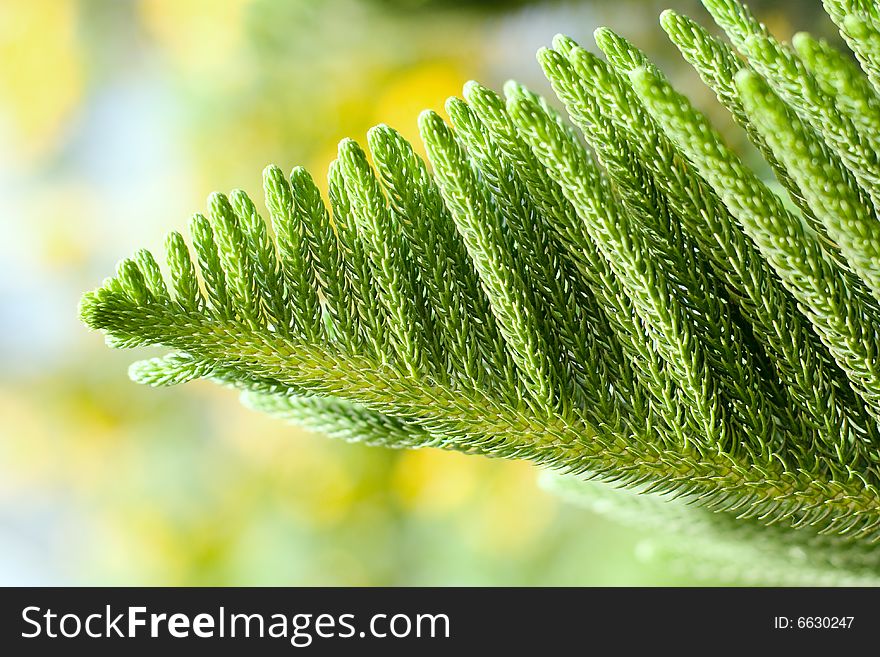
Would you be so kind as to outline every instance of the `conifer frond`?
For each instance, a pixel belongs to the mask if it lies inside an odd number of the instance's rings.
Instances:
[[[687,573],[712,580],[780,586],[880,586],[880,554],[869,544],[847,541],[835,536],[823,536],[807,529],[791,529],[780,526],[768,526],[756,519],[742,519],[728,513],[715,513],[687,506],[684,500],[671,500],[667,496],[638,491],[621,491],[600,482],[546,473],[541,477],[541,486],[568,501],[626,525],[651,530],[651,535],[640,547],[640,552],[654,558],[661,557],[672,562]]]
[[[164,345],[174,353],[133,365],[131,378],[154,386],[206,378],[241,389],[246,405],[336,437],[392,447],[439,447],[469,453],[518,458],[664,497],[643,497],[650,514],[679,516],[689,530],[721,538],[705,551],[730,558],[730,544],[745,543],[781,583],[875,581],[880,564],[865,545],[880,538],[880,90],[880,16],[874,2],[825,0],[826,8],[859,61],[804,33],[783,45],[736,0],[703,0],[732,43],[730,47],[687,18],[665,11],[662,28],[763,154],[792,203],[783,200],[725,144],[724,139],[641,51],[608,28],[595,32],[603,60],[562,35],[537,57],[572,124],[530,90],[511,81],[500,95],[473,82],[446,105],[449,121],[425,111],[418,122],[429,164],[391,127],[380,125],[368,132],[368,150],[345,139],[328,173],[329,208],[308,172],[267,167],[263,177],[269,224],[246,193],[214,194],[189,224],[193,253],[178,232],[167,238],[167,278],[148,251],[121,262],[116,276],[83,297],[82,318],[115,346]],[[794,545],[809,555],[791,568],[780,554]]]

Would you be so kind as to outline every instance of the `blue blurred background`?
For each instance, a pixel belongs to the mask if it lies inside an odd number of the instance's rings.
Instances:
[[[542,92],[547,89],[533,55],[559,31],[589,45],[593,28],[608,23],[646,49],[707,109],[711,98],[672,54],[655,19],[667,5],[708,21],[692,0],[589,2],[468,2],[369,0],[4,0],[0,5],[0,389],[0,584],[285,585],[531,584],[554,585],[690,584],[698,581],[651,559],[650,538],[564,504],[538,488],[533,466],[426,450],[399,452],[338,443],[251,413],[239,405],[233,393],[202,382],[164,391],[141,388],[126,379],[126,366],[142,353],[111,351],[77,321],[77,299],[113,271],[116,260],[142,246],[159,251],[166,231],[181,228],[210,191],[242,187],[258,198],[262,167],[305,165],[320,179],[342,136],[362,140],[369,126],[386,121],[418,144],[415,118],[424,107],[437,109],[471,77],[496,88],[512,76]],[[827,35],[828,24],[812,25],[821,4],[794,1],[752,3],[780,37],[808,27]]]

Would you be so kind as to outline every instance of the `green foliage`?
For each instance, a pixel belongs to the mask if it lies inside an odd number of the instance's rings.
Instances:
[[[207,377],[240,389],[250,407],[344,439],[394,447],[432,446],[478,454],[527,459],[580,476],[579,488],[619,500],[613,511],[627,516],[625,496],[581,479],[590,478],[664,496],[639,496],[642,517],[675,518],[701,540],[707,559],[764,563],[768,581],[875,582],[879,566],[868,545],[880,537],[880,164],[880,15],[874,3],[825,0],[825,5],[859,62],[804,34],[795,36],[793,48],[778,41],[736,0],[703,1],[733,45],[729,46],[689,19],[667,11],[660,21],[672,40],[763,154],[792,203],[778,195],[728,147],[717,131],[637,48],[606,28],[595,33],[604,61],[561,35],[537,59],[579,133],[542,99],[516,83],[506,85],[504,98],[473,82],[446,105],[451,125],[434,112],[423,113],[419,126],[432,171],[392,127],[378,126],[368,134],[369,155],[352,140],[343,140],[329,173],[330,211],[309,174],[297,167],[288,179],[274,166],[263,177],[271,230],[245,192],[210,196],[208,217],[195,214],[190,225],[194,258],[178,232],[167,238],[168,286],[155,259],[145,250],[120,264],[117,276],[83,298],[82,318],[117,346],[164,345],[172,354],[133,365],[132,378],[156,386]],[[785,558],[796,547],[803,560]]]
[[[543,487],[574,504],[611,517],[623,524],[651,531],[638,549],[641,556],[651,559],[662,559],[672,565],[714,582],[722,581],[781,586],[821,585],[826,586],[880,586],[880,554],[871,543],[853,544],[835,535],[821,535],[807,527],[794,532],[775,525],[769,526],[759,520],[739,518],[734,512],[715,513],[685,506],[681,500],[636,490],[619,490],[601,482],[547,473],[540,478]],[[699,562],[694,561],[694,553],[699,553]]]

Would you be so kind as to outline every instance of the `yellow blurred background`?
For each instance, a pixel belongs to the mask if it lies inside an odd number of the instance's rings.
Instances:
[[[141,389],[126,378],[126,366],[142,353],[112,351],[77,321],[78,296],[113,271],[115,261],[142,246],[159,251],[166,231],[180,228],[211,191],[242,187],[258,198],[264,165],[305,165],[320,178],[344,135],[362,140],[368,127],[384,121],[418,143],[415,118],[426,106],[437,109],[471,77],[497,88],[510,76],[545,92],[533,52],[562,30],[587,45],[596,25],[611,24],[651,52],[704,102],[708,97],[673,59],[655,19],[667,4],[705,18],[691,0],[591,2],[455,2],[407,0],[3,0],[0,7],[0,362],[0,584],[285,585],[533,584],[550,585],[684,584],[692,579],[638,556],[643,535],[567,505],[538,489],[533,466],[431,451],[401,452],[336,443],[241,408],[232,392],[201,382],[169,390]],[[785,11],[800,2],[762,2],[762,16],[786,35]]]

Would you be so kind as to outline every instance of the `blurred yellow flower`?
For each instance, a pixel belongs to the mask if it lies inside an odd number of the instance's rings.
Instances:
[[[7,122],[12,133],[11,142],[19,160],[32,161],[46,155],[55,148],[83,94],[84,62],[82,45],[77,38],[78,4],[73,0],[6,0],[0,6],[0,84],[0,122]]]
[[[486,464],[477,459],[453,453],[430,449],[403,452],[396,464],[393,479],[394,490],[404,508],[426,515],[446,515],[470,500],[476,490],[480,476]]]
[[[455,519],[463,534],[474,548],[487,553],[512,555],[525,549],[538,539],[555,517],[556,501],[535,487],[535,467],[525,462],[504,462],[430,449],[403,452],[396,465],[392,484],[402,506],[410,512],[428,517],[449,516]]]
[[[432,109],[445,116],[444,104],[447,98],[454,95],[461,95],[463,85],[469,78],[461,62],[445,60],[423,62],[417,66],[407,70],[398,71],[378,88],[379,94],[373,102],[372,124],[385,123],[396,129],[413,144],[417,151],[424,155],[424,148],[419,136],[417,124],[418,115],[426,108]],[[471,77],[475,71],[470,70]]]
[[[221,3],[210,0],[142,0],[139,5],[141,19],[148,32],[170,55],[176,66],[185,70],[187,74],[196,75],[218,74],[221,69],[227,68],[233,59],[229,54],[240,48],[244,23],[242,16],[247,7],[253,0],[225,0]],[[218,80],[222,80],[224,76],[218,75]]]

